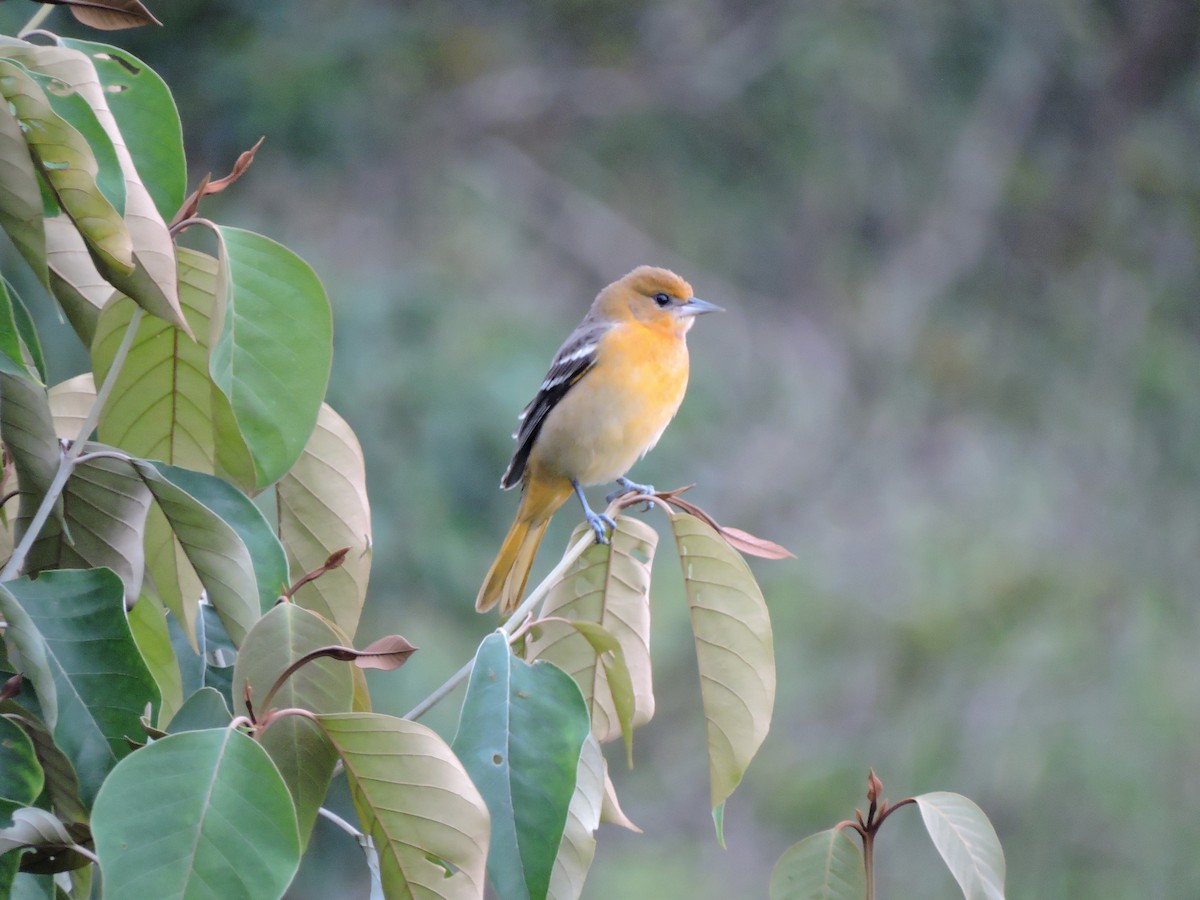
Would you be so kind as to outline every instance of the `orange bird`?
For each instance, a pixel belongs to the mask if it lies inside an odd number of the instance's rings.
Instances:
[[[659,440],[684,398],[689,369],[686,335],[697,315],[722,309],[693,296],[691,285],[671,271],[643,265],[601,290],[584,319],[560,347],[539,390],[521,414],[515,453],[500,483],[505,490],[521,483],[521,500],[514,521],[479,591],[475,607],[484,612],[499,603],[501,613],[510,614],[519,605],[539,543],[552,516],[574,491],[582,503],[584,514],[599,543],[607,543],[613,520],[589,507],[582,486],[616,481],[623,489],[652,494],[654,488],[630,481],[623,476]]]

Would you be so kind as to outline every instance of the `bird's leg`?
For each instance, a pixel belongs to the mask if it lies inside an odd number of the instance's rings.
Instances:
[[[611,503],[615,499],[623,494],[631,491],[643,494],[651,494],[655,493],[655,489],[653,485],[637,483],[623,476],[616,478],[616,483],[620,486],[618,490],[612,492],[606,497],[606,501]],[[652,501],[647,500],[645,509],[652,509],[654,505]]]
[[[597,543],[608,544],[610,540],[605,528],[615,531],[616,525],[615,521],[606,514],[594,512],[590,507],[581,486],[577,480],[572,479],[571,483],[582,505],[587,522],[595,534]]]

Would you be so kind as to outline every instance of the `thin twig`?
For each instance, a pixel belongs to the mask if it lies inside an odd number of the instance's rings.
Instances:
[[[318,815],[326,819],[361,843],[364,838],[363,833],[356,828],[349,822],[330,810],[324,807],[319,807],[318,811]]]
[[[33,15],[25,25],[18,33],[18,36],[23,38],[30,32],[38,28],[53,10],[55,4],[44,3]]]

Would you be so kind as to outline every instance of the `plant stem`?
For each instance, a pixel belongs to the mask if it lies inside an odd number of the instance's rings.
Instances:
[[[862,835],[863,841],[864,864],[866,887],[865,900],[874,900],[874,866],[873,855],[874,831],[869,829],[864,831]]]
[[[133,313],[104,381],[97,392],[96,399],[76,439],[60,458],[59,467],[41,503],[8,561],[0,573],[0,582],[11,580],[21,569],[29,552],[58,500],[84,448],[87,438],[95,428],[101,411],[111,392],[131,346],[144,312],[140,306]]]
[[[53,9],[55,4],[48,3],[44,3],[33,15],[17,35],[22,36],[39,27]]]
[[[507,620],[498,629],[511,639],[514,632],[523,624],[526,617],[595,540],[590,531],[570,548],[555,567],[526,598]],[[414,721],[447,696],[464,680],[469,676],[473,665],[473,659],[466,663],[443,684],[406,714],[403,718]]]

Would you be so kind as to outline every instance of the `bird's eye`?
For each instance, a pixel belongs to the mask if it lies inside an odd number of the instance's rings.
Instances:
[[[655,294],[652,298],[659,308],[664,308],[670,304],[671,298],[666,292],[660,292]]]

